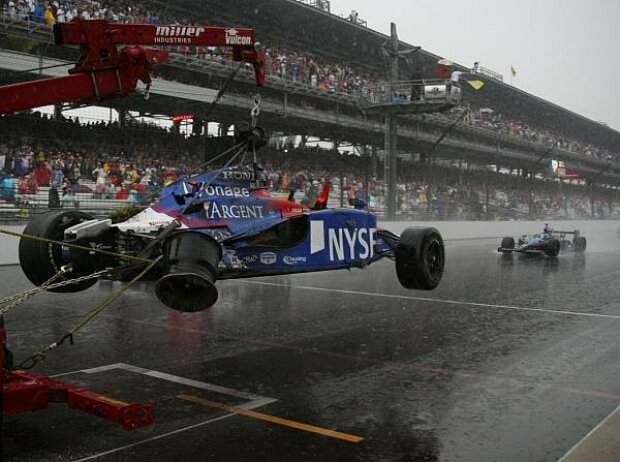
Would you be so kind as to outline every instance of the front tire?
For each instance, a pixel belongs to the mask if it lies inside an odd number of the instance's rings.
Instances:
[[[551,257],[557,257],[559,254],[561,246],[560,241],[556,239],[551,239],[548,243],[545,249],[545,254]]]
[[[395,250],[396,270],[397,276],[402,286],[408,289],[433,290],[439,283],[442,277],[445,263],[445,250],[441,234],[434,228],[415,228],[411,227],[404,230],[400,237],[400,241]]]
[[[38,287],[59,272],[62,266],[70,263],[63,251],[62,245],[30,239],[26,237],[21,237],[18,251],[21,268],[28,279]],[[63,241],[65,229],[80,223],[93,219],[92,215],[79,211],[59,211],[55,210],[36,215],[25,228],[24,233],[26,235],[59,241]],[[75,284],[58,287],[50,290],[54,292],[78,292],[86,289],[97,283],[96,278]],[[53,282],[58,282],[83,275],[72,271],[65,276],[60,277]],[[84,258],[89,258],[86,254]]]
[[[577,252],[585,252],[587,244],[586,238],[582,236],[578,236],[574,238],[574,250]]]

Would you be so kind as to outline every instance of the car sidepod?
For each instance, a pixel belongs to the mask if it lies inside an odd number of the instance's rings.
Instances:
[[[229,278],[328,270],[353,267],[363,267],[382,257],[383,252],[391,250],[388,242],[381,238],[376,226],[376,217],[368,212],[349,209],[329,209],[327,210],[315,211],[285,220],[259,234],[224,245],[220,279]]]

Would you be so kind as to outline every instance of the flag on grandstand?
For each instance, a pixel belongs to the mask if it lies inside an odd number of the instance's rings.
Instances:
[[[470,86],[476,90],[478,90],[484,86],[484,82],[480,80],[467,80],[467,82]]]
[[[511,71],[512,77],[516,77],[517,73],[516,69],[514,68],[512,64],[511,65],[510,69]]]

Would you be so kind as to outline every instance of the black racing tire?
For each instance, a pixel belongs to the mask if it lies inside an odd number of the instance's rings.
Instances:
[[[513,237],[504,237],[501,242],[501,246],[499,246],[503,249],[514,249],[515,247],[515,241]],[[502,253],[512,253],[507,251],[506,251],[502,251]]]
[[[557,239],[551,239],[546,246],[544,251],[546,255],[550,256],[551,257],[556,257],[558,256],[560,252],[561,244],[559,240]]]
[[[405,229],[401,235],[399,243],[395,249],[396,271],[400,284],[407,289],[428,290],[434,290],[442,279],[445,261],[445,250],[441,234],[434,228],[420,228],[412,227]]]
[[[218,291],[215,285],[217,278],[217,268],[222,256],[222,247],[216,240],[205,234],[195,231],[179,231],[171,236],[164,245],[164,253],[168,272],[158,280],[155,286],[155,291],[159,300],[168,307],[181,312],[196,312],[204,310],[215,304],[218,298]]]
[[[585,252],[587,244],[586,238],[582,236],[577,236],[579,237],[575,237],[573,243],[575,252]]]
[[[38,287],[58,273],[62,266],[69,263],[63,254],[63,250],[61,245],[44,242],[22,237],[19,243],[18,251],[21,268],[28,279]],[[25,228],[24,234],[62,242],[65,229],[82,222],[95,218],[84,212],[74,210],[68,211],[59,211],[55,210],[36,215]],[[54,292],[77,292],[87,289],[96,283],[96,278],[78,283],[51,289]],[[72,271],[65,277],[61,277],[53,282],[60,282],[67,279],[79,277],[84,275]]]

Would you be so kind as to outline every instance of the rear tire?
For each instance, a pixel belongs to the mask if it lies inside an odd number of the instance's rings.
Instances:
[[[513,237],[504,237],[501,242],[501,244],[500,248],[505,249],[514,249],[515,247],[515,241]],[[506,254],[513,253],[507,251],[502,251],[502,253]]]
[[[218,298],[218,291],[215,285],[217,278],[217,268],[222,256],[222,249],[217,241],[203,233],[192,231],[181,231],[172,235],[166,242],[164,248],[167,269],[167,273],[156,282],[155,291],[159,300],[168,307],[178,311],[187,312],[196,312],[204,310],[215,304]]]
[[[586,238],[582,236],[579,236],[574,238],[574,250],[577,252],[585,252],[587,244]]]
[[[59,272],[62,267],[70,262],[63,253],[62,245],[43,242],[23,237],[20,240],[18,252],[21,268],[28,279],[38,287]],[[94,218],[93,216],[84,212],[72,210],[73,211],[49,211],[35,216],[24,230],[24,234],[58,241],[62,241],[64,237],[64,231],[69,227]],[[97,280],[93,279],[78,283],[51,289],[54,292],[76,292],[84,290],[95,284]],[[83,275],[73,272],[68,273],[67,277],[60,277],[54,282],[58,282]],[[92,258],[85,254],[84,258]]]
[[[434,228],[415,228],[411,227],[404,230],[400,237],[400,241],[395,250],[396,270],[397,276],[402,286],[408,289],[433,290],[439,283],[442,278],[445,260],[445,251],[441,234]]]
[[[561,246],[560,241],[556,239],[551,239],[553,240],[550,240],[545,249],[545,254],[552,257],[557,257],[559,254]]]

